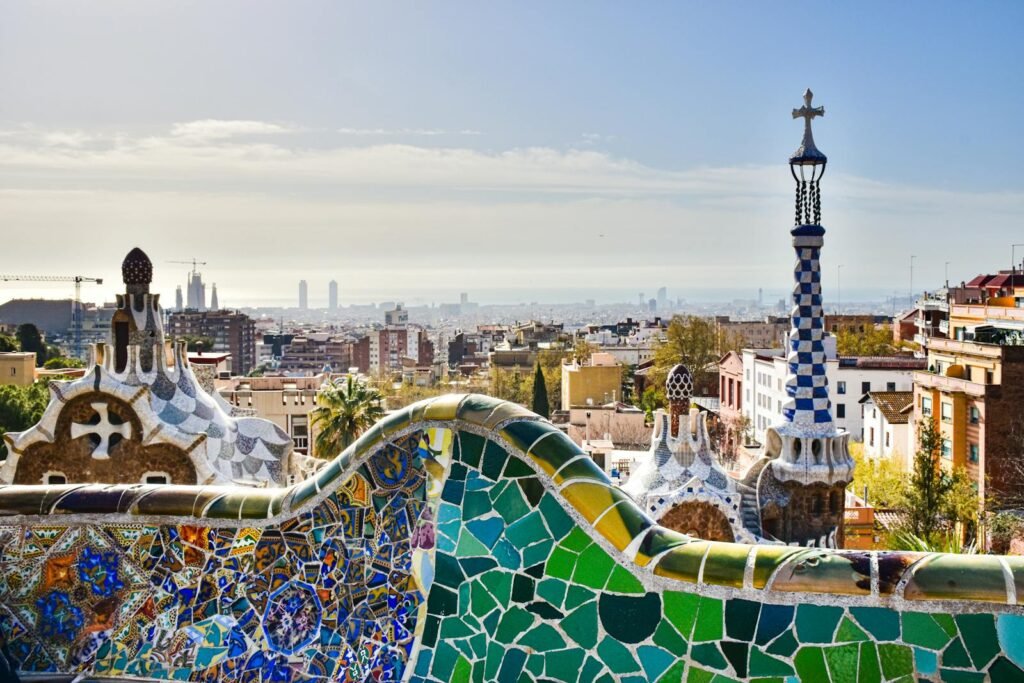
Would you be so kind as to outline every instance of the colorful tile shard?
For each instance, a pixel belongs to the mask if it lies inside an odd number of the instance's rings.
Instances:
[[[707,542],[658,527],[557,429],[517,406],[478,396],[448,396],[412,406],[384,420],[312,479],[285,490],[131,485],[0,488],[0,630],[23,671],[198,681],[857,681],[1010,681],[1024,678],[1024,609],[1016,604],[1024,583],[1024,562],[1019,558],[838,551]]]

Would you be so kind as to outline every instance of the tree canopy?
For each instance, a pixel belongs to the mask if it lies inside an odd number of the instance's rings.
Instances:
[[[384,416],[384,410],[381,404],[382,398],[380,392],[349,375],[324,385],[317,394],[317,408],[312,411],[313,425],[317,432],[314,444],[314,455],[323,458],[333,458],[354,442],[361,434]]]
[[[714,319],[692,316],[674,316],[668,327],[665,340],[658,344],[654,357],[654,366],[648,373],[650,386],[662,387],[671,368],[677,364],[682,363],[688,367],[694,379],[695,392],[706,391],[717,382],[718,369],[717,364],[722,352],[724,341],[715,324]]]
[[[34,324],[26,323],[18,326],[16,333],[16,337],[21,351],[26,352],[32,352],[36,353],[36,365],[42,365],[46,361],[48,356],[46,344],[39,329]]]
[[[37,381],[31,385],[22,387],[11,385],[0,386],[0,437],[4,433],[12,431],[22,431],[34,425],[40,420],[49,400],[49,392],[47,388],[47,382]],[[6,454],[6,447],[0,439],[0,453]]]

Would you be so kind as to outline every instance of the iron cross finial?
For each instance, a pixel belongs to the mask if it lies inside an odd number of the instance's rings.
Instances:
[[[812,120],[816,117],[825,115],[824,107],[812,107],[813,92],[808,88],[803,95],[804,104],[801,108],[792,110],[792,118],[804,118],[805,126],[802,144],[790,159],[791,163],[804,164],[814,164],[823,163],[827,158],[815,147],[811,126]]]

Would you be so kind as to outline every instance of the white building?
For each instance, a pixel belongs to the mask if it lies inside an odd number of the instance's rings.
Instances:
[[[913,410],[913,391],[871,391],[861,399],[861,410],[864,433],[863,439],[865,456],[872,458],[895,458],[905,469],[910,470],[911,456],[914,450],[911,443],[910,416]]]
[[[826,369],[832,403],[832,413],[836,426],[849,432],[855,441],[864,441],[864,426],[859,401],[868,393],[874,391],[902,392],[913,390],[912,371],[925,369],[923,360],[907,357],[840,357],[836,355],[835,337],[825,337]],[[765,431],[783,418],[782,408],[787,399],[785,388],[787,369],[784,349],[744,349],[742,353],[744,380],[743,413],[750,421],[754,440],[764,444]]]

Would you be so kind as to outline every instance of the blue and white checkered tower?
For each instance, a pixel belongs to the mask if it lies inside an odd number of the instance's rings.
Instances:
[[[825,336],[820,273],[820,251],[823,245],[825,230],[820,224],[820,196],[819,183],[827,163],[827,157],[815,147],[811,127],[812,118],[824,115],[824,107],[811,107],[813,93],[808,89],[804,95],[804,106],[793,110],[793,118],[804,118],[805,127],[802,144],[789,160],[791,172],[796,183],[796,224],[791,233],[797,257],[790,332],[788,336],[786,393],[788,398],[783,409],[783,421],[768,431],[767,455],[774,457],[773,470],[778,480],[808,483],[838,484],[851,481],[853,464],[848,452],[848,433],[837,430],[833,422],[826,369]]]

